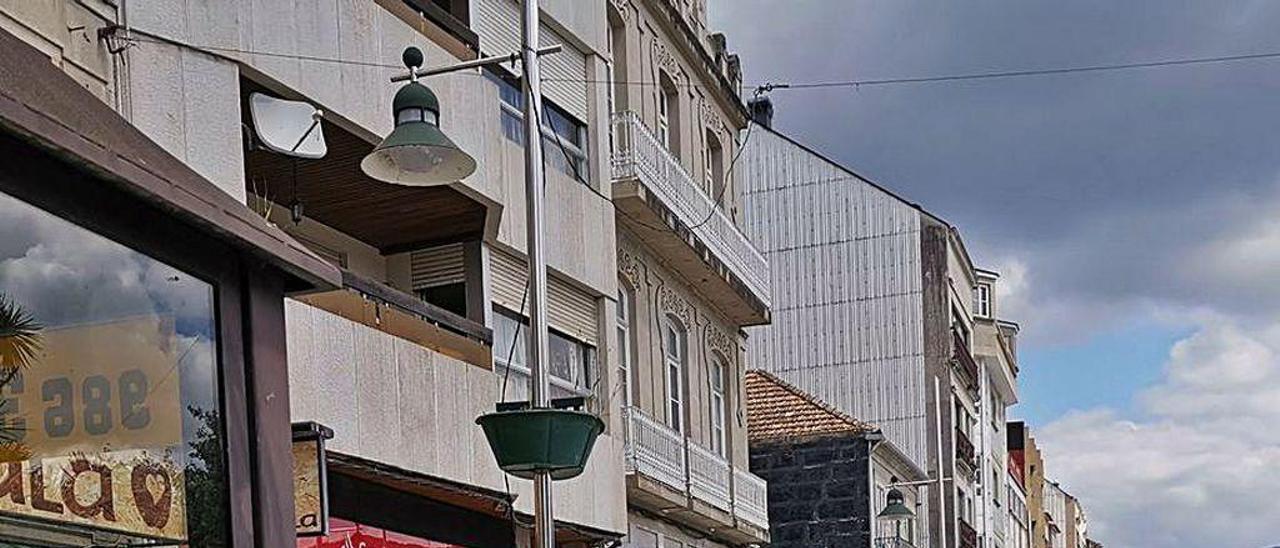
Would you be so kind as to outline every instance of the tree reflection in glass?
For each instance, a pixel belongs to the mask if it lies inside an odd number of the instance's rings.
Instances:
[[[180,540],[191,546],[225,546],[227,537],[225,455],[220,397],[216,293],[212,284],[9,196],[0,193],[0,391],[0,495],[21,489],[23,497],[0,496],[1,512],[87,531],[118,533],[125,544],[146,543],[148,538]],[[10,532],[7,527],[0,534],[0,547]]]

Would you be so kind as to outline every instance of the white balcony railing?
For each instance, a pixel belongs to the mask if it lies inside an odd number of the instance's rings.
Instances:
[[[764,480],[744,469],[733,467],[727,460],[685,438],[678,432],[656,421],[637,408],[629,407],[624,409],[627,419],[626,444],[626,472],[643,474],[679,491],[690,495],[761,529],[768,530],[767,509],[767,485]]]
[[[761,478],[745,470],[734,469],[734,491],[733,512],[736,517],[762,529],[768,529],[767,483]]]
[[[627,418],[626,455],[627,473],[637,472],[655,479],[679,491],[684,491],[686,486],[686,455],[684,445],[684,439],[680,433],[656,421],[634,407],[629,407],[624,410]]]
[[[693,231],[739,278],[767,306],[770,302],[768,264],[761,253],[716,204],[713,197],[709,197],[680,163],[647,127],[635,112],[623,112],[612,115],[613,150],[611,164],[614,179],[636,178],[674,212],[686,226],[695,227]]]
[[[687,444],[688,450],[689,480],[691,494],[726,512],[732,512],[731,485],[731,467],[727,461],[711,451],[691,442]]]

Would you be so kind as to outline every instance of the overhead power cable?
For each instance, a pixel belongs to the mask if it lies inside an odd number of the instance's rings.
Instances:
[[[780,90],[794,90],[936,83],[1116,71],[1194,65],[1229,63],[1280,58],[1280,52],[1263,52],[1258,53],[1204,57],[1176,58],[1151,61],[987,72],[907,77],[822,81],[766,82],[755,84],[742,84],[745,89]],[[132,28],[130,40],[137,42],[166,44],[210,53],[252,55],[323,63],[403,70],[401,65],[358,60],[274,52],[188,43],[172,38]],[[654,81],[615,80],[584,78],[544,77],[542,81],[553,82],[603,84],[649,87],[674,84]],[[678,87],[696,86],[691,83],[673,83]],[[478,75],[478,72],[464,72],[460,74]]]

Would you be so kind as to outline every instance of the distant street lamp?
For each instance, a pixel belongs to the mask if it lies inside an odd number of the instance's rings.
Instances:
[[[886,523],[893,523],[895,528],[895,540],[902,540],[901,531],[902,524],[915,518],[915,513],[908,507],[904,503],[904,496],[901,491],[896,488],[891,488],[886,495],[886,505],[877,516],[877,520]]]

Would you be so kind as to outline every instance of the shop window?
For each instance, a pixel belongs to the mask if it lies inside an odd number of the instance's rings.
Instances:
[[[35,542],[51,523],[83,544],[139,545],[152,543],[218,546],[227,545],[225,454],[218,381],[219,366],[215,287],[210,283],[7,195],[0,194],[0,232],[6,241],[0,248],[0,493],[0,512],[8,516],[0,532],[0,546]]]
[[[504,374],[509,370],[511,375],[507,383],[507,400],[529,400],[528,383],[530,372],[527,361],[527,339],[528,321],[505,309],[495,307],[493,332],[494,336],[494,353],[495,363]],[[552,398],[591,395],[590,374],[595,362],[596,348],[551,329],[549,333],[549,366]]]
[[[576,177],[585,185],[590,179],[586,152],[588,136],[586,126],[556,104],[543,97],[542,104],[542,131],[544,160],[552,167],[571,177]],[[500,118],[501,130],[505,138],[523,147],[525,141],[523,116],[524,100],[523,91],[518,79],[486,70],[485,75],[498,87],[500,102]]]

